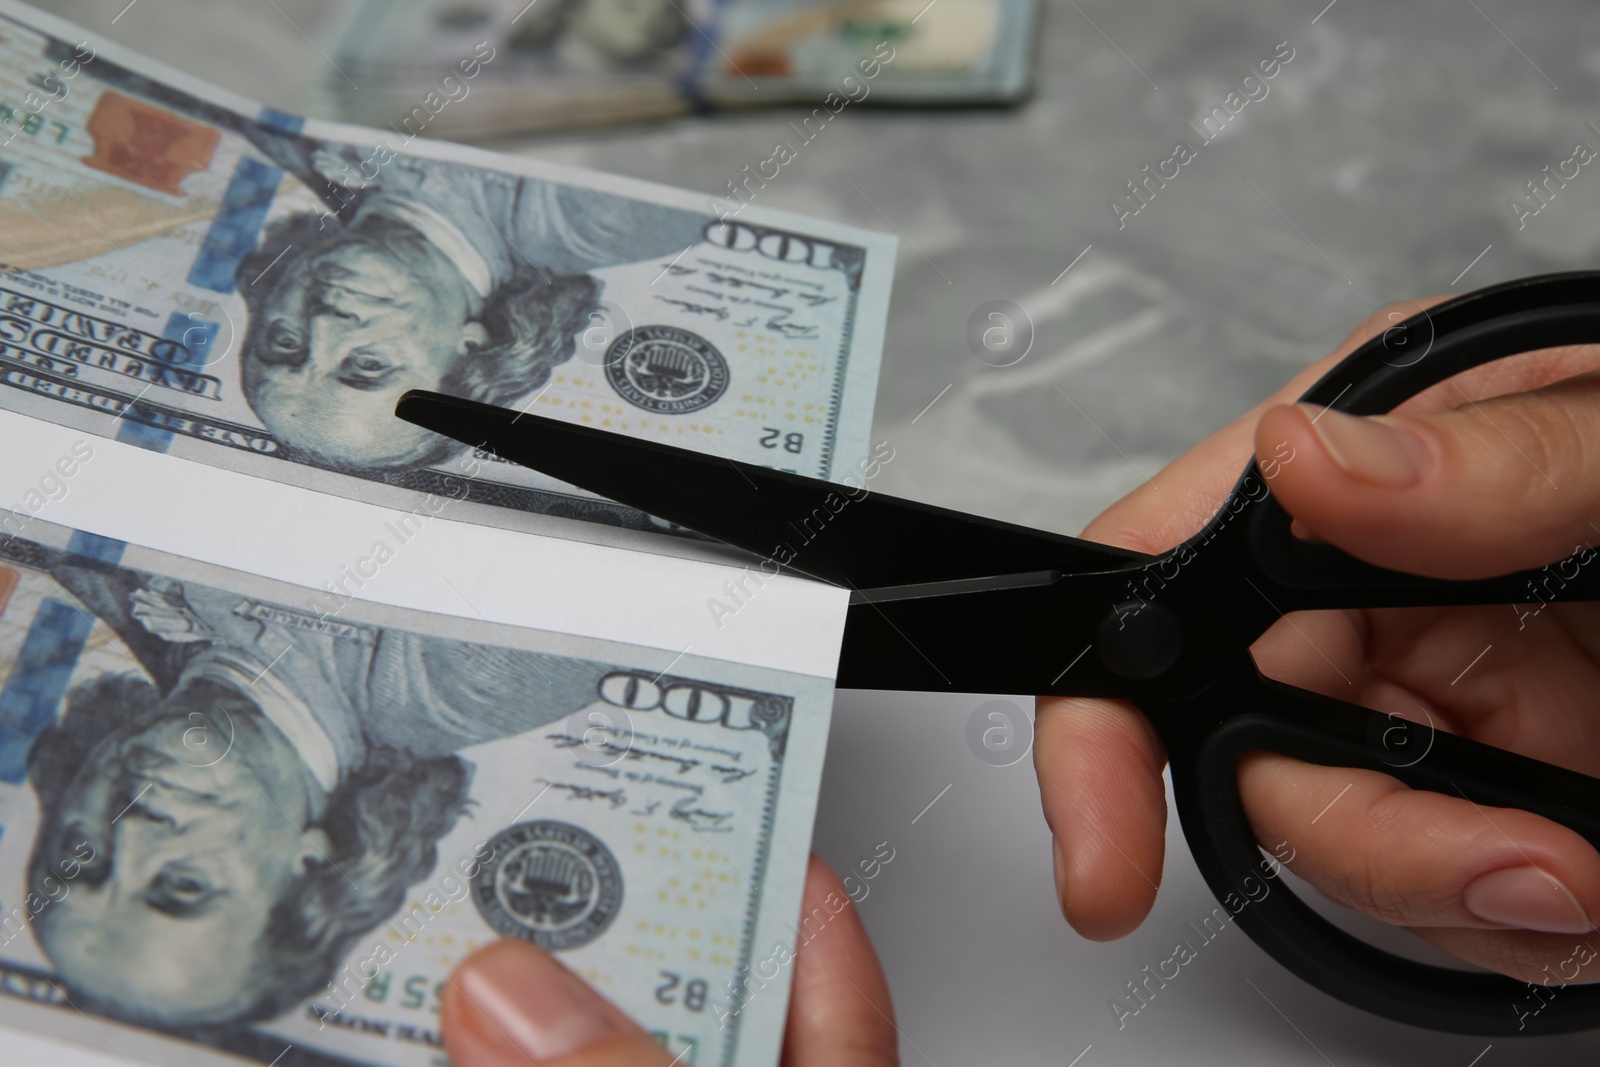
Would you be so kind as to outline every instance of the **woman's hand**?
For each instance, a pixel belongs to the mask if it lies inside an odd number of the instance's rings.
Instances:
[[[526,942],[507,940],[477,951],[459,966],[446,986],[441,1012],[445,1041],[453,1067],[676,1067],[677,1061],[641,1028],[552,957]],[[894,1067],[898,1062],[893,1011],[884,977],[853,904],[848,904],[821,932],[797,951],[782,1062],[785,1067]],[[814,855],[807,876],[803,912],[821,906],[830,893],[847,896],[836,875]]]
[[[1378,312],[1331,355],[1094,520],[1083,536],[1147,553],[1169,549],[1199,529],[1216,512],[1253,450],[1297,528],[1376,565],[1441,578],[1472,579],[1550,564],[1584,547],[1600,548],[1600,355],[1596,347],[1559,349],[1497,361],[1434,387],[1387,417],[1359,418],[1291,403],[1360,342],[1422,308],[1414,304]],[[1478,807],[1463,797],[1413,790],[1382,773],[1312,765],[1260,752],[1242,762],[1238,782],[1257,839],[1293,847],[1292,869],[1334,900],[1413,931],[1464,960],[1531,982],[1570,980],[1575,949],[1600,918],[1600,856],[1578,833],[1521,810]],[[1252,648],[1261,670],[1271,677],[1592,775],[1600,775],[1600,608],[1586,603],[1548,603],[1560,584],[1554,579],[1525,605],[1304,612],[1275,625]],[[1149,913],[1161,874],[1166,813],[1160,741],[1144,718],[1127,702],[1040,698],[1035,755],[1044,812],[1054,834],[1057,885],[1065,917],[1082,935],[1099,940],[1124,936]],[[1600,963],[1575,980],[1600,981]]]

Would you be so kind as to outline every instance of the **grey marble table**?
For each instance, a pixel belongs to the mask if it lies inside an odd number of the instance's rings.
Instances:
[[[1050,0],[1042,31],[1038,96],[1015,112],[847,112],[759,194],[763,203],[903,234],[875,431],[897,450],[878,485],[885,491],[1070,533],[1185,448],[1267,394],[1387,301],[1457,291],[1529,273],[1593,265],[1600,242],[1600,168],[1586,167],[1535,216],[1520,220],[1507,202],[1584,140],[1600,148],[1600,8],[1580,0],[1468,0],[1247,2],[1243,0]],[[1518,1041],[1446,1037],[1380,1021],[1321,997],[1230,930],[1120,1031],[1107,1002],[1212,906],[1174,828],[1166,882],[1151,920],[1128,940],[1103,946],[1079,940],[1060,920],[1053,897],[1048,842],[1028,761],[1000,769],[976,760],[965,744],[966,720],[987,697],[840,693],[816,842],[835,864],[847,867],[887,839],[897,852],[861,906],[891,977],[906,1064],[1197,1065],[1508,1065],[1596,1062],[1600,1036]],[[307,86],[327,72],[316,46],[329,10],[320,0],[61,0],[44,5],[191,72],[284,109],[307,110]],[[783,136],[788,113],[759,111],[645,128],[509,142],[496,146],[715,193]],[[987,300],[1009,300],[1027,311],[1036,336],[1025,359],[1004,369],[977,361],[964,338],[968,317]],[[1281,73],[1208,144],[1193,129],[1281,41],[1295,52]],[[1197,151],[1136,215],[1120,217],[1110,201],[1184,140]]]

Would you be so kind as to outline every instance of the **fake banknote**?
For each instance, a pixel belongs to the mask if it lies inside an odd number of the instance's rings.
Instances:
[[[792,943],[831,699],[829,679],[611,642],[351,601],[333,606],[325,595],[0,512],[0,525],[26,533],[0,540],[0,1023],[132,1063],[198,1067],[247,1060],[284,1067],[421,1067],[443,1063],[437,1008],[453,964],[496,937],[520,937],[549,949],[646,1027],[684,1064],[775,1064],[786,1006],[787,967],[755,980],[748,969],[777,943]]]
[[[516,526],[528,512],[647,527],[648,518],[394,419],[394,403],[406,389],[427,388],[823,478],[849,476],[866,453],[894,255],[893,238],[857,230],[633,181],[420,139],[431,113],[380,131],[338,126],[282,114],[189,79],[38,11],[0,2],[0,407],[208,464],[409,510],[425,494],[452,501],[452,517]]]
[[[359,0],[347,11],[325,87],[340,113],[354,121],[384,124],[409,113],[430,89],[446,92],[453,102],[438,115],[441,135],[471,138],[521,131],[661,118],[710,105],[821,104],[829,94],[856,102],[903,105],[1014,102],[1031,86],[1037,0],[538,0]]]

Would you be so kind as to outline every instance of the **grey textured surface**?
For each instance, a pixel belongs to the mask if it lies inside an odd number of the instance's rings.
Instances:
[[[759,195],[763,203],[903,233],[875,433],[897,449],[878,484],[884,491],[1068,532],[1331,347],[1381,303],[1592,263],[1600,239],[1600,175],[1588,166],[1522,231],[1506,201],[1581,140],[1600,142],[1600,8],[1576,0],[1250,3],[1243,0],[1052,0],[1044,22],[1038,98],[1017,112],[845,112]],[[998,770],[966,750],[966,719],[985,698],[841,693],[818,826],[818,849],[846,867],[887,838],[898,852],[861,907],[891,976],[907,1064],[1413,1064],[1505,1065],[1595,1062],[1597,1036],[1520,1042],[1449,1037],[1389,1024],[1331,1002],[1284,973],[1236,932],[1225,934],[1120,1033],[1106,1002],[1212,906],[1173,827],[1167,882],[1152,918],[1135,936],[1109,946],[1082,942],[1057,917],[1048,848],[1029,762]],[[328,69],[313,45],[328,12],[317,1],[136,0],[76,0],[45,5],[72,18],[107,32],[167,62],[282,108],[305,110],[309,84]],[[716,193],[746,165],[767,157],[794,112],[762,112],[497,146]],[[1032,351],[1013,368],[991,368],[972,358],[963,336],[968,315],[989,299],[1009,299],[1029,311],[1038,332]],[[1187,123],[1209,112],[1281,40],[1296,57],[1214,142],[1204,145]],[[1121,230],[1107,201],[1184,139],[1199,155]]]

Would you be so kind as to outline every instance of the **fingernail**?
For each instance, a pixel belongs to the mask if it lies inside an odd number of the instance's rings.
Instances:
[[[1504,869],[1480,876],[1467,886],[1463,899],[1466,909],[1479,919],[1513,928],[1553,933],[1576,934],[1587,933],[1594,928],[1575,895],[1553,876],[1535,867],[1527,866]]]
[[[529,945],[506,941],[481,954],[460,970],[454,980],[469,1006],[462,1014],[462,1022],[476,1029],[478,1038],[491,1047],[508,1045],[534,1064],[568,1055],[604,1039],[623,1033],[605,1002],[555,959]]]
[[[1299,407],[1312,419],[1312,427],[1336,464],[1353,478],[1384,488],[1404,488],[1418,484],[1433,458],[1424,444],[1413,434],[1379,418],[1358,417],[1327,409],[1303,404]]]

